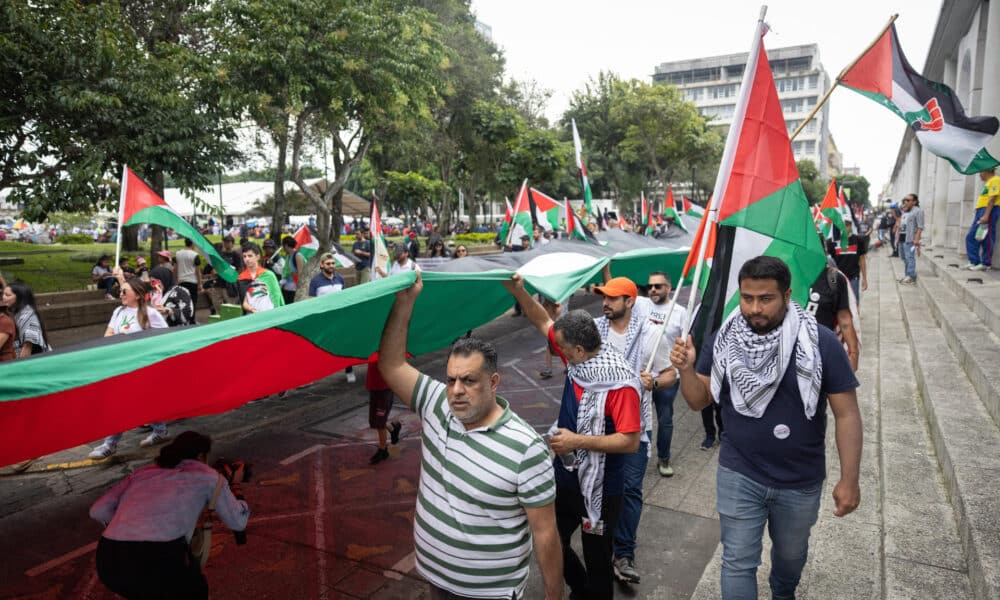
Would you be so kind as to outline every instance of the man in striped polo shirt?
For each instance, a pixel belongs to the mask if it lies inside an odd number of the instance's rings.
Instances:
[[[452,348],[448,359],[446,385],[422,374],[406,362],[405,352],[408,327],[416,298],[423,287],[419,272],[413,286],[398,293],[381,337],[378,367],[390,389],[422,418],[422,464],[414,522],[414,538],[417,571],[430,583],[432,600],[455,600],[468,598],[523,599],[533,541],[549,600],[563,598],[562,555],[554,511],[555,483],[547,445],[532,427],[511,411],[507,401],[495,395],[500,380],[496,352],[491,344],[474,338],[460,339]]]

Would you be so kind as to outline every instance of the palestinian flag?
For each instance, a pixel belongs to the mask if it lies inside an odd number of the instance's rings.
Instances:
[[[582,222],[580,218],[572,209],[567,209],[567,233],[570,238],[595,243],[599,243],[593,234]]]
[[[583,193],[584,204],[588,218],[592,216],[599,221],[600,219],[599,215],[594,212],[592,204],[592,194],[586,169],[582,160],[582,146],[576,125],[575,119],[571,119],[576,163]]]
[[[672,187],[669,187],[664,201],[662,215],[672,219],[674,223],[684,231],[689,233],[679,213],[677,212]]]
[[[501,240],[506,240],[511,226],[512,221],[513,209],[509,201],[509,199],[505,198],[506,207],[506,211],[504,215],[503,223],[501,224],[498,239]]]
[[[651,218],[651,209],[643,191],[641,193],[641,212],[640,231],[645,235],[652,235],[654,231]]]
[[[953,90],[946,85],[926,79],[913,69],[902,52],[895,28],[892,24],[852,68],[839,78],[839,83],[883,105],[905,121],[914,131],[922,147],[949,161],[956,170],[965,174],[973,174],[995,167],[1000,163],[986,151],[985,147],[1000,128],[1000,121],[995,117],[968,117]]]
[[[561,206],[559,202],[533,188],[528,188],[525,178],[514,204],[510,230],[506,238],[506,244],[513,244],[513,240],[518,240],[524,235],[531,237],[535,224],[548,232],[558,228]]]
[[[534,188],[528,188],[528,197],[531,208],[533,221],[535,225],[539,225],[544,231],[551,231],[559,229],[560,213],[564,210],[563,205],[553,198],[545,194]]]
[[[216,273],[227,282],[236,282],[238,274],[234,268],[222,258],[209,241],[187,221],[172,209],[169,205],[126,166],[123,175],[119,220],[123,227],[144,223],[158,225],[172,229],[179,235],[192,240],[194,244],[208,259]]]
[[[832,226],[829,231],[829,236],[825,235],[823,239],[840,239],[841,248],[846,248],[847,242],[847,232],[845,223],[853,220],[849,209],[844,201],[843,194],[838,192],[835,178],[832,179],[822,202],[819,207],[821,213]],[[836,230],[839,234],[834,233]]]
[[[319,245],[318,241],[313,235],[307,225],[302,225],[293,236],[297,243],[297,249],[307,262],[318,251]],[[339,245],[334,244],[330,251],[339,267],[347,267],[352,266],[356,263],[352,258],[347,255]]]
[[[384,273],[388,273],[390,259],[384,235],[384,230],[377,206],[377,199],[373,192],[373,197],[371,205],[370,222],[370,230],[372,237],[371,242],[371,280],[374,280],[381,276],[376,272],[376,267],[380,268]]]
[[[705,214],[705,209],[698,205],[693,203],[689,198],[682,196],[681,205],[682,205],[681,212],[686,215],[695,217],[700,219]]]
[[[834,226],[831,220],[825,215],[823,213],[819,206],[812,206],[811,210],[816,228],[821,237],[824,241],[833,239],[833,232]]]
[[[747,64],[737,106],[716,184],[710,219],[717,208],[717,226],[711,274],[698,316],[697,332],[700,336],[716,330],[726,316],[739,305],[737,273],[747,260],[762,255],[777,257],[787,263],[792,275],[792,299],[805,307],[810,287],[826,264],[824,248],[816,233],[808,202],[800,182],[780,103],[762,39],[757,38]],[[758,22],[758,35],[762,36],[763,22]]]
[[[411,272],[361,285],[282,308],[215,323],[101,338],[80,349],[64,348],[29,360],[0,363],[0,467],[82,444],[153,421],[173,420],[228,411],[254,399],[301,386],[365,361],[375,351],[396,292],[411,286],[416,274]],[[446,347],[470,329],[476,329],[508,311],[513,300],[502,284],[516,271],[523,275],[529,288],[561,302],[585,284],[601,282],[601,269],[609,264],[613,275],[639,279],[659,268],[677,278],[688,248],[671,247],[649,238],[609,231],[608,246],[558,239],[540,249],[443,262],[439,271],[423,270],[424,289],[417,300],[410,326],[407,350],[415,356]],[[275,368],[275,356],[294,357],[294,368]],[[193,377],[185,375],[203,371],[209,365],[215,377]],[[142,390],[142,402],[122,390]],[[267,348],[267,352],[246,352],[247,348]],[[474,302],[455,302],[455,298],[475,298]]]
[[[706,251],[701,260],[703,264],[702,271],[699,277],[699,281],[696,286],[703,294],[705,290],[714,258],[716,242],[716,223],[708,217],[708,213],[703,213],[699,225],[691,245],[688,256],[682,270],[682,276],[684,280],[693,281],[698,262],[702,239],[706,234],[707,229],[708,240],[706,246]]]

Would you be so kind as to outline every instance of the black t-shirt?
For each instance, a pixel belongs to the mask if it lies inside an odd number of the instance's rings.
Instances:
[[[719,457],[720,466],[733,470],[763,485],[781,489],[807,489],[820,484],[826,477],[825,448],[827,394],[845,393],[859,386],[845,350],[835,335],[826,327],[818,327],[818,339],[823,371],[819,399],[815,414],[810,420],[806,417],[797,382],[794,353],[773,398],[760,418],[747,417],[737,412],[732,405],[727,378],[723,380],[719,401],[724,427]],[[712,367],[714,335],[704,343],[697,360],[696,372],[710,377]]]
[[[853,234],[848,237],[848,243],[847,248],[841,249],[838,245],[834,250],[835,261],[839,270],[849,279],[856,279],[860,277],[860,257],[866,254],[868,250],[867,238]]]
[[[365,240],[357,239],[352,246],[352,252],[360,251],[369,253],[369,257],[364,257],[354,254],[358,261],[355,265],[357,270],[360,271],[367,269],[371,267],[371,260],[372,244],[370,240]]]
[[[803,308],[814,315],[818,323],[833,330],[836,314],[839,310],[850,308],[849,302],[848,283],[843,274],[830,269],[824,269],[813,285],[810,290],[808,302]],[[836,276],[835,287],[831,289],[829,274]]]

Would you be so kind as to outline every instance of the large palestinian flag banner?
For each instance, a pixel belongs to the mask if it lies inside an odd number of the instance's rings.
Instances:
[[[748,259],[762,255],[777,257],[787,263],[792,275],[792,299],[805,306],[810,288],[826,263],[824,249],[816,231],[806,196],[800,182],[780,103],[762,39],[757,38],[745,71],[733,125],[730,129],[709,215],[717,221],[711,273],[696,327],[701,334],[716,330],[723,318],[738,306],[738,271]]]
[[[936,155],[949,161],[955,169],[964,174],[973,174],[1000,165],[984,148],[1000,128],[1000,121],[994,116],[968,117],[954,91],[946,85],[926,79],[912,68],[902,53],[894,23],[847,73],[840,77],[839,83],[883,105],[905,121],[914,131],[922,146]]]
[[[216,273],[226,281],[235,282],[238,276],[236,270],[227,262],[221,256],[204,236],[187,221],[177,213],[126,165],[123,176],[119,222],[124,226],[143,224],[154,224],[173,229],[178,235],[192,240],[194,244],[208,259]]]
[[[252,400],[312,382],[367,360],[377,345],[396,292],[411,286],[416,274],[406,272],[349,288],[337,293],[222,322],[103,338],[80,350],[64,349],[26,360],[0,363],[0,467],[82,444],[153,421],[166,421],[228,411]],[[513,300],[502,284],[516,271],[522,274],[530,290],[562,302],[582,286],[600,282],[602,268],[609,264],[612,274],[642,281],[652,270],[663,270],[677,279],[689,248],[672,247],[651,238],[615,231],[603,238],[606,245],[559,239],[534,250],[455,259],[423,273],[425,288],[417,300],[408,338],[408,351],[415,356],[445,347],[461,336],[505,313]],[[373,239],[378,240],[377,219],[373,219]],[[456,304],[455,298],[475,299]]]

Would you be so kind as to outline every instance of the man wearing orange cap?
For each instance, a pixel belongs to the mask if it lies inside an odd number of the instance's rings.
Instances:
[[[655,379],[644,369],[653,348],[649,337],[658,332],[645,315],[634,309],[639,290],[633,281],[625,277],[610,278],[610,271],[606,268],[604,274],[606,282],[603,286],[595,286],[594,291],[603,297],[603,316],[595,320],[603,342],[619,351],[624,357],[634,373],[640,377],[642,384],[640,403],[641,431],[640,446],[637,451],[624,457],[624,489],[622,511],[614,535],[614,571],[616,578],[625,583],[636,584],[640,583],[640,576],[635,566],[636,535],[643,504],[643,481],[649,456],[650,435],[652,427],[652,393]],[[669,353],[669,346],[664,345],[656,351],[664,357]]]
[[[612,344],[603,343],[594,319],[584,310],[573,310],[553,321],[540,303],[526,291],[521,275],[516,274],[505,285],[523,309],[526,317],[546,337],[553,352],[559,356],[567,367],[567,377],[562,396],[558,421],[549,429],[549,445],[557,456],[553,462],[556,484],[556,520],[563,551],[564,577],[572,592],[570,598],[609,599],[614,595],[613,540],[623,501],[626,456],[638,451],[641,432],[639,401],[643,387],[637,371]],[[582,527],[583,563],[571,547],[571,539],[577,529]]]

